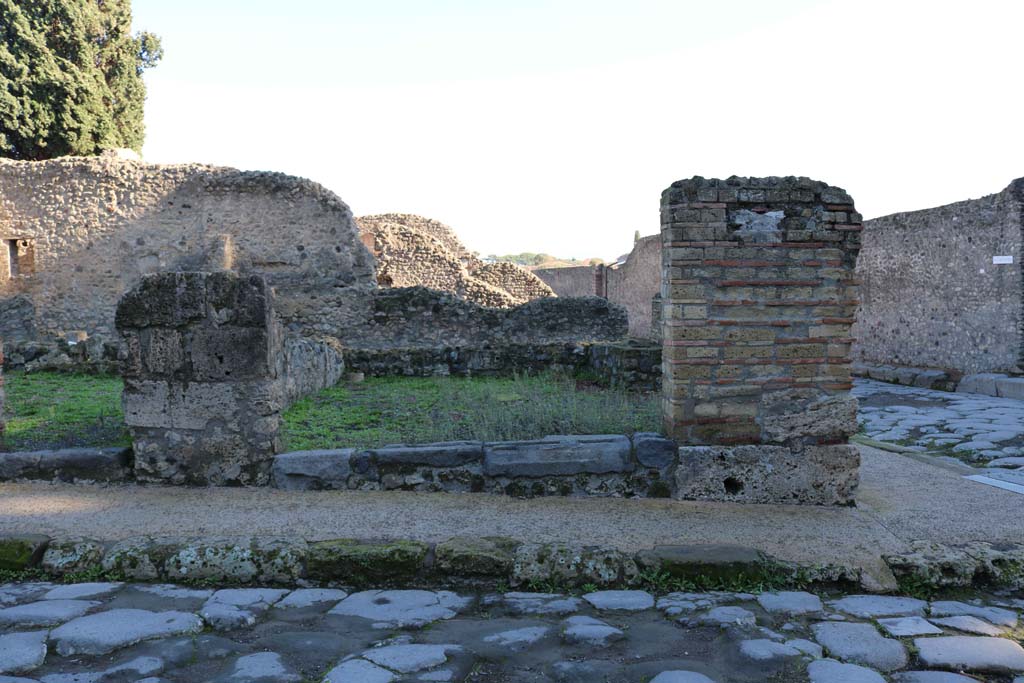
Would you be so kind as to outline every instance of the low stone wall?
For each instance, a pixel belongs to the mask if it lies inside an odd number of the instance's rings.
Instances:
[[[541,298],[520,306],[505,309],[487,308],[458,298],[454,295],[422,287],[380,289],[374,293],[364,323],[338,332],[339,339],[348,348],[478,347],[490,344],[531,344],[576,343],[591,341],[616,341],[626,338],[628,331],[628,320],[624,309],[597,297],[575,298]]]
[[[67,449],[26,452],[0,452],[0,481],[28,480],[76,483],[125,481],[132,479],[132,465],[131,450],[124,448],[73,448]]]
[[[91,336],[79,341],[71,341],[64,339],[55,339],[34,341],[8,342],[4,344],[4,367],[8,370],[23,370],[27,372],[44,371],[63,371],[93,374],[116,374],[119,369],[119,344],[115,341],[110,341],[98,336]]]
[[[630,437],[616,435],[550,436],[534,441],[490,442],[473,441],[391,446],[361,451],[350,449],[307,451],[282,454],[274,458],[273,483],[277,488],[297,490],[356,489],[502,493],[522,497],[558,495],[567,496],[592,496],[669,497],[673,490],[671,476],[677,463],[676,444],[655,434],[639,433]]]
[[[926,368],[900,367],[888,365],[872,365],[861,363],[853,363],[852,372],[854,376],[863,377],[875,380],[908,386],[945,391],[955,391],[958,385],[959,373]]]
[[[560,297],[578,297],[599,295],[603,296],[603,292],[598,292],[596,285],[596,272],[604,266],[566,266],[568,267],[544,268],[536,268],[531,271],[545,283]]]
[[[506,344],[478,347],[448,347],[381,349],[345,349],[345,361],[348,369],[362,372],[369,376],[507,376],[519,373],[532,374],[550,370],[576,374],[590,373],[603,384],[616,388],[646,391],[660,391],[661,365],[661,347],[630,341],[621,343],[545,344]]]
[[[298,396],[334,384],[341,375],[343,363],[339,347],[309,340],[284,340],[282,329],[275,316],[272,290],[261,276],[241,277],[231,273],[176,273],[150,275],[120,299],[115,320],[124,342],[124,414],[134,445],[136,479],[164,483],[257,485],[268,483],[272,456],[279,451],[281,412]]]

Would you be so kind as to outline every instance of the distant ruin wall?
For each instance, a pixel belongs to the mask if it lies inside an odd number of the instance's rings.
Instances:
[[[631,336],[641,338],[653,338],[651,307],[653,297],[661,291],[661,235],[651,235],[638,240],[624,263],[605,269],[606,297],[611,301],[624,307],[627,311],[629,318],[629,332]]]
[[[949,369],[965,373],[1012,371],[1024,362],[1024,273],[1021,262],[1024,252],[1024,179],[1018,179],[999,194],[931,209],[890,215],[866,221],[857,273],[861,283],[861,305],[854,331],[854,359],[868,363]]]
[[[464,347],[513,343],[566,343],[590,341],[618,341],[627,335],[628,325],[625,310],[598,297],[578,298],[542,298],[514,308],[505,309],[485,308],[452,295],[422,287],[379,289],[370,300],[364,323],[338,332],[345,347],[362,348],[419,348],[443,346]]]
[[[595,269],[602,266],[569,266],[571,267],[547,268],[532,269],[532,273],[549,285],[558,297],[603,296],[603,292],[597,292],[595,285]]]
[[[354,324],[353,304],[375,287],[373,258],[360,242],[350,210],[336,195],[311,181],[274,173],[247,172],[194,164],[161,166],[108,157],[66,158],[36,162],[0,161],[0,311],[13,306],[20,320],[0,322],[12,340],[25,325],[28,308],[15,297],[24,297],[34,308],[32,333],[61,335],[75,329],[112,338],[117,299],[150,272],[231,269],[262,274],[277,292],[280,316],[306,331],[325,332]]]

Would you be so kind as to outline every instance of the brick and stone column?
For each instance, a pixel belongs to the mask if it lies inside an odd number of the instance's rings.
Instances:
[[[230,272],[194,273],[151,274],[120,299],[115,320],[126,354],[121,367],[125,382],[123,401],[126,422],[131,432],[135,451],[135,472],[138,480],[154,482],[227,485],[267,484],[272,458],[278,447],[280,416],[286,402],[284,384],[280,381],[283,350],[281,329],[274,316],[272,291],[260,276],[239,276]]]
[[[859,297],[853,271],[860,243],[861,217],[846,191],[804,178],[731,178],[723,180],[695,178],[674,183],[662,194],[663,412],[665,433],[684,445],[676,480],[680,497],[745,501],[826,504],[852,504],[858,478],[859,454],[846,440],[856,429],[856,400],[850,396],[850,330]]]

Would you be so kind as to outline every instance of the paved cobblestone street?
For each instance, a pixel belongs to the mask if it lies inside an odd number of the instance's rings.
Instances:
[[[167,585],[104,583],[67,584],[25,583],[0,586],[0,683],[198,682],[232,683],[326,681],[333,683],[382,683],[392,681],[614,681],[672,683],[783,681],[823,683],[950,683],[976,681],[1020,682],[1024,666],[1018,618],[1024,599],[994,596],[928,602],[914,598],[861,595],[817,595],[805,592],[727,593],[672,593],[656,597],[643,591],[603,591],[574,596],[545,593],[470,594],[444,591],[305,589],[250,588],[217,590]]]

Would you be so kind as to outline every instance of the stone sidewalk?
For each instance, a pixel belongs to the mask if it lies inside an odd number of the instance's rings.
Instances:
[[[454,536],[502,536],[535,543],[552,542],[610,547],[629,552],[658,545],[729,543],[757,548],[783,561],[807,564],[835,563],[864,570],[876,588],[893,588],[893,577],[879,557],[907,551],[915,540],[952,544],[975,541],[1020,542],[1024,496],[969,481],[933,458],[916,458],[862,446],[862,483],[857,507],[825,507],[759,505],[644,499],[539,498],[526,500],[483,494],[330,491],[296,492],[259,488],[228,488],[210,489],[127,485],[69,485],[42,483],[0,483],[0,535],[36,533],[62,538],[82,536],[111,541],[142,536],[203,537],[269,536],[318,540],[336,538],[392,538],[439,542]]]
[[[214,683],[373,683],[471,681],[478,683],[762,683],[936,683],[1019,682],[1024,662],[1018,627],[1024,601],[1010,596],[976,594],[964,600],[923,600],[910,597],[798,592],[722,592],[653,594],[640,590],[582,592],[578,595],[513,592],[480,594],[448,591],[246,588],[220,589],[160,584],[89,583],[73,584],[25,583],[0,585],[0,681],[7,683],[191,683],[205,680]]]

